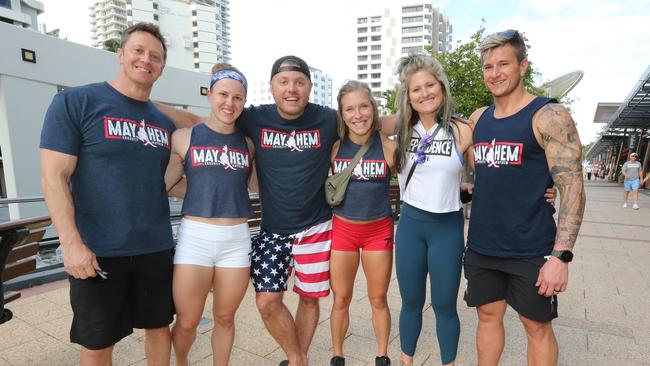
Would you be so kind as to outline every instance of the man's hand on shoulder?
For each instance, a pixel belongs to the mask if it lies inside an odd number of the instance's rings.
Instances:
[[[469,125],[472,129],[473,130],[476,125],[476,124],[485,111],[488,107],[489,106],[484,106],[474,111],[470,116],[468,120]]]

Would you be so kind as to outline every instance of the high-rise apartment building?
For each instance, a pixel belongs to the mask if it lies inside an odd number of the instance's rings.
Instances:
[[[441,10],[430,3],[416,3],[405,5],[398,5],[380,10],[368,16],[361,16],[356,18],[356,36],[357,40],[356,65],[355,75],[358,80],[368,83],[374,95],[383,106],[386,102],[382,98],[383,92],[392,88],[397,84],[398,80],[395,74],[395,65],[399,58],[413,52],[424,52],[426,47],[430,47],[435,51],[442,52],[451,50],[452,32],[452,27],[448,17],[443,14]]]
[[[209,73],[214,63],[231,61],[230,50],[229,0],[97,0],[89,7],[93,46],[104,49],[107,40],[119,40],[123,31],[129,26],[138,22],[150,22],[159,26],[165,38],[168,51],[167,56],[167,65],[187,70],[192,70]]]
[[[332,78],[317,68],[310,67],[312,86],[309,100],[310,102],[324,106],[332,107]],[[252,105],[270,104],[275,103],[270,92],[270,82],[267,80],[263,81],[254,81],[249,83],[249,87],[246,105]]]
[[[0,0],[0,21],[16,25],[25,28],[29,28],[33,30],[38,30],[37,16],[44,12],[44,6],[42,2],[35,0]]]

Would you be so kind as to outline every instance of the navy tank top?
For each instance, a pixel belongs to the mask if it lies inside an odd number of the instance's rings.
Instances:
[[[544,150],[539,145],[533,133],[532,120],[534,113],[548,103],[557,103],[554,99],[538,97],[514,115],[498,119],[494,117],[494,105],[487,108],[476,124],[473,134],[473,147],[476,173],[471,216],[468,234],[468,248],[483,255],[516,258],[530,258],[547,255],[552,251],[556,235],[556,225],[553,216],[555,208],[543,198],[545,190],[553,185]]]
[[[392,209],[390,203],[390,178],[391,174],[388,162],[385,159],[380,134],[375,132],[372,144],[354,169],[348,185],[345,197],[342,203],[333,209],[334,214],[352,220],[372,220],[392,215]],[[354,143],[346,137],[341,143],[332,167],[333,173],[339,173],[347,167],[361,146]]]
[[[238,130],[231,134],[224,134],[214,131],[203,123],[192,128],[190,145],[185,156],[184,170],[187,180],[187,188],[182,210],[183,215],[214,218],[244,218],[251,217],[252,213],[247,186],[251,165],[251,157],[243,133]]]

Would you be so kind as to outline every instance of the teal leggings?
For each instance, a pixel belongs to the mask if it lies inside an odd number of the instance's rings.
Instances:
[[[397,278],[402,300],[399,325],[401,348],[406,355],[413,357],[422,326],[422,311],[425,303],[427,273],[430,277],[431,301],[436,320],[436,332],[441,354],[441,363],[446,364],[455,360],[457,352],[460,330],[460,323],[456,307],[456,302],[460,281],[462,257],[464,249],[463,229],[464,221],[462,210],[448,213],[431,213],[403,203],[396,234],[395,249]]]

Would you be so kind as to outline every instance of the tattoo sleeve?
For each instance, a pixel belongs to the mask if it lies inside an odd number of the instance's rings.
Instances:
[[[554,249],[559,250],[571,250],[574,246],[583,218],[586,197],[584,191],[581,161],[581,144],[574,121],[563,106],[556,104],[548,104],[541,109],[536,117],[535,126],[537,134],[540,138],[544,149],[551,176],[560,193],[560,202],[558,216],[558,229]]]

